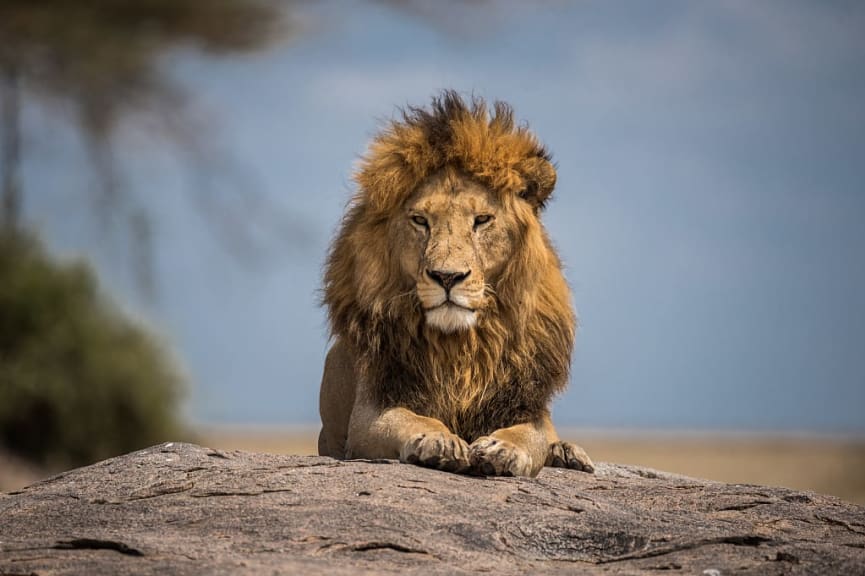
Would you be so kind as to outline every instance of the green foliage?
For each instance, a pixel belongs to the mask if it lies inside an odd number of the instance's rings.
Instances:
[[[0,444],[26,458],[54,467],[77,466],[177,437],[181,433],[177,413],[182,387],[181,379],[162,347],[141,327],[123,316],[100,295],[95,277],[86,264],[59,265],[48,258],[37,242],[13,233],[0,231]]]

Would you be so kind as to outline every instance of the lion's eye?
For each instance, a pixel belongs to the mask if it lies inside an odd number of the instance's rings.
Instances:
[[[412,218],[411,219],[415,224],[419,226],[426,227],[428,226],[428,222],[426,218],[420,215],[414,215],[410,217]]]
[[[477,228],[492,221],[493,216],[488,214],[482,214],[484,215],[479,215],[475,217],[474,223],[474,227]]]

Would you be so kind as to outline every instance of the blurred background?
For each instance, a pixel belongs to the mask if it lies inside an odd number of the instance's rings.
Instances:
[[[719,480],[775,484],[822,491],[865,504],[865,80],[865,3],[837,1],[624,2],[371,0],[362,2],[266,0],[0,0],[0,468],[0,489],[12,489],[59,470],[166,440],[189,439],[216,447],[303,453],[315,452],[318,386],[329,335],[318,295],[323,259],[351,193],[353,165],[377,129],[406,105],[426,105],[442,88],[508,102],[554,152],[560,182],[543,220],[563,258],[581,321],[569,390],[554,403],[554,419],[567,438],[581,442],[595,459],[638,464]]]

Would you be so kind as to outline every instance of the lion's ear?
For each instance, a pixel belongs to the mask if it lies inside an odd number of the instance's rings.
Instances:
[[[520,168],[524,178],[525,186],[523,190],[518,195],[531,204],[535,211],[542,209],[550,196],[555,186],[556,180],[556,171],[551,162],[544,158],[540,157],[534,157],[523,162]]]

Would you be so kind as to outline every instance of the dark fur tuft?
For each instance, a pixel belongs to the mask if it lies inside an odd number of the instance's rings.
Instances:
[[[425,178],[446,166],[454,167],[468,174],[501,195],[518,195],[537,209],[543,208],[556,183],[556,174],[550,154],[525,125],[516,125],[512,108],[504,102],[495,101],[491,114],[482,98],[473,97],[467,102],[455,91],[449,90],[434,98],[429,108],[409,107],[401,112],[401,121],[393,121],[373,140],[356,176],[362,199],[370,202],[373,207],[384,210],[401,204]]]

